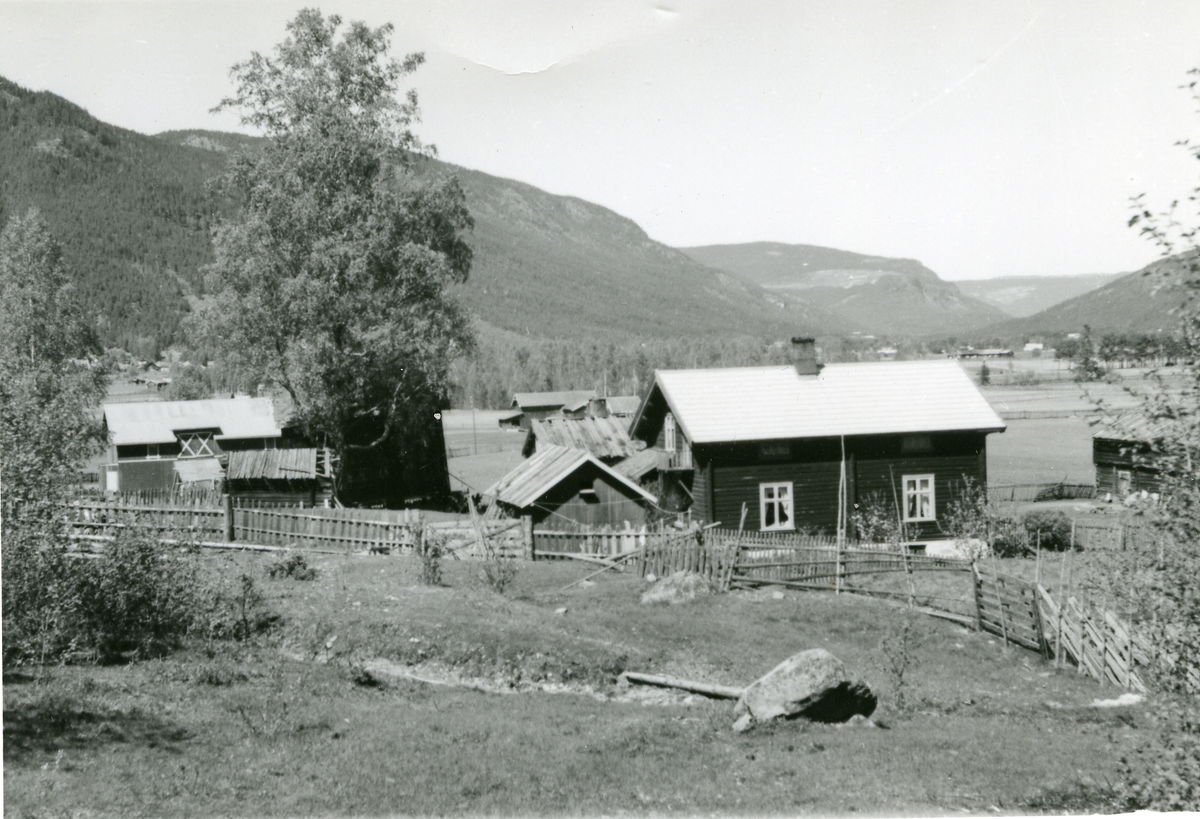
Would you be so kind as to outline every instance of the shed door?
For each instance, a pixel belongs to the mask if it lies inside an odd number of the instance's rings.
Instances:
[[[108,492],[119,492],[119,467],[115,464],[106,465],[106,481],[105,490]]]

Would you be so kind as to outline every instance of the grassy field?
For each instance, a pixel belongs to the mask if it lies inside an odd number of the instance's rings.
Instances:
[[[1095,472],[1092,460],[1092,440],[1093,428],[1082,417],[1058,418],[1008,421],[1006,432],[989,435],[987,439],[987,455],[988,481],[992,484],[1019,484],[1068,482],[1090,484],[1094,482]]]
[[[1118,757],[1147,734],[1140,708],[1095,708],[1092,700],[1117,694],[995,639],[876,599],[814,592],[736,591],[669,608],[638,605],[646,581],[612,572],[564,592],[559,589],[594,569],[577,563],[522,564],[514,585],[501,597],[484,584],[479,563],[447,561],[444,587],[421,586],[415,559],[395,556],[351,556],[318,560],[316,581],[267,580],[267,556],[227,553],[206,558],[213,570],[255,576],[267,607],[281,615],[279,627],[253,645],[195,647],[167,658],[117,667],[55,667],[6,677],[4,687],[5,816],[113,815],[658,814],[870,813],[923,815],[1094,808]],[[621,670],[643,671],[744,686],[798,650],[827,647],[880,694],[876,729],[788,722],[734,735],[731,702],[615,684]],[[910,707],[897,708],[898,685],[879,643],[912,619],[903,689]],[[966,576],[939,575],[940,587],[967,586]]]

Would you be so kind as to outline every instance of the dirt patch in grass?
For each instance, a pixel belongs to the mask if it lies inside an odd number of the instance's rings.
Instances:
[[[70,667],[49,670],[47,681],[5,685],[5,815],[271,815],[705,813],[944,813],[964,811],[1103,808],[1103,784],[1121,756],[1144,734],[1139,709],[1094,709],[1090,700],[1112,691],[949,622],[916,616],[905,709],[898,708],[879,648],[881,638],[912,614],[886,601],[811,592],[737,592],[666,608],[638,605],[645,582],[628,575],[603,574],[593,586],[556,591],[595,568],[571,563],[524,564],[511,594],[500,598],[485,587],[478,564],[448,561],[444,588],[419,586],[417,561],[393,555],[316,560],[317,580],[265,583],[266,604],[282,616],[270,637],[211,657],[199,647],[164,660],[114,668]],[[877,730],[788,722],[734,735],[730,701],[621,688],[615,679],[622,668],[743,686],[797,650],[827,647],[881,695]],[[264,572],[267,561],[250,555],[222,556],[221,570]],[[484,689],[428,684],[404,676],[437,673],[458,684],[488,683]],[[361,673],[375,659],[402,673]],[[112,725],[123,738],[101,734],[98,725]]]

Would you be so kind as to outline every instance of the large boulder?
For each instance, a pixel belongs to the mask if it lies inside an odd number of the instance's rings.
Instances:
[[[843,663],[828,651],[819,648],[801,652],[792,656],[746,688],[737,704],[735,730],[745,731],[757,724],[781,717],[801,717],[820,722],[845,722],[857,714],[868,718],[875,710],[877,698],[866,684],[860,681],[851,681]]]
[[[641,597],[641,604],[678,604],[714,592],[713,583],[695,572],[679,571],[654,583]]]

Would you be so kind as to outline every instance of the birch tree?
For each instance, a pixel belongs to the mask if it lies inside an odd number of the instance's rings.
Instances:
[[[437,494],[446,484],[436,412],[445,406],[451,362],[473,346],[467,317],[447,289],[467,279],[472,254],[461,234],[473,225],[462,190],[453,177],[426,179],[414,167],[429,151],[411,131],[419,116],[416,92],[399,93],[399,83],[424,62],[421,53],[396,61],[389,56],[391,24],[374,29],[355,21],[342,32],[341,18],[305,8],[287,25],[287,35],[270,57],[256,53],[230,70],[237,90],[215,110],[233,110],[267,138],[264,148],[237,154],[219,187],[240,203],[240,215],[216,231],[215,260],[206,271],[206,297],[187,325],[194,339],[250,379],[278,383],[294,400],[297,421],[310,437],[333,448],[343,458],[339,494],[347,492],[346,470],[354,460],[397,465],[375,475],[396,494]]]

